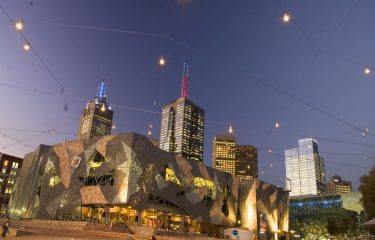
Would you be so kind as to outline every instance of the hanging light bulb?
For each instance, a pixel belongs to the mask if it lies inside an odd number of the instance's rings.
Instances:
[[[151,123],[149,126],[149,128],[152,128],[153,127]]]
[[[268,153],[271,154],[272,153],[272,149],[268,149]]]
[[[24,27],[24,24],[22,19],[20,19],[16,21],[14,25],[17,31],[22,31]]]
[[[364,136],[366,136],[368,134],[369,130],[370,129],[367,128],[363,129],[362,134]]]
[[[159,64],[160,66],[164,66],[166,63],[166,62],[163,57],[160,57]]]
[[[364,69],[364,74],[368,76],[372,73],[371,67],[370,69],[368,66],[365,66]]]
[[[25,42],[23,46],[23,47],[25,51],[29,51],[31,49],[31,45],[27,42]]]
[[[259,173],[263,174],[265,172],[263,170]]]
[[[51,131],[51,134],[55,134],[56,132],[55,128],[54,130],[53,128]]]
[[[233,133],[233,129],[231,125],[230,124],[228,131],[230,134]]]
[[[291,16],[287,13],[285,12],[282,18],[283,22],[285,23],[289,23],[291,19]]]
[[[280,125],[279,121],[276,121],[275,124],[275,128],[280,128]]]
[[[273,165],[274,164],[270,163],[270,167],[273,167]]]
[[[150,135],[152,134],[151,130],[149,130],[147,134]]]
[[[116,127],[113,123],[112,128],[112,129],[116,129]]]

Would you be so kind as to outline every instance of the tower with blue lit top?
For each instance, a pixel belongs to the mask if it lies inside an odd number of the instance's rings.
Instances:
[[[91,101],[87,103],[81,114],[80,123],[80,127],[77,135],[77,139],[86,139],[103,136],[111,134],[113,116],[113,112],[110,105],[106,101],[107,98],[106,93],[107,88],[104,78],[98,88],[96,97]]]

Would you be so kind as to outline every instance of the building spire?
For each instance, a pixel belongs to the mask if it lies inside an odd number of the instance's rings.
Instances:
[[[181,98],[188,98],[188,78],[189,64],[188,66],[185,62],[184,64],[183,71],[182,83],[181,94]]]
[[[105,101],[106,95],[106,87],[107,89],[105,82],[105,78],[103,77],[102,81],[98,88],[97,95],[98,100],[101,102]]]

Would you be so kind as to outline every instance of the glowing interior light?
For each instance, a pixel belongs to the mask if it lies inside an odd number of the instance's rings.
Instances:
[[[288,13],[284,13],[283,17],[282,18],[283,22],[288,23],[290,22],[291,17]]]
[[[18,19],[15,23],[15,26],[16,30],[21,31],[22,31],[24,27],[23,20],[21,19],[19,21]]]
[[[163,57],[160,57],[159,64],[160,66],[164,66],[166,63],[166,62]]]
[[[25,51],[29,51],[31,49],[31,45],[27,42],[25,43],[24,43],[23,47]]]
[[[104,111],[106,110],[105,105],[104,103],[101,108],[101,111],[105,112]]]
[[[280,125],[279,121],[276,121],[275,124],[275,128],[279,128],[280,126]]]
[[[370,75],[372,72],[371,68],[370,68],[366,66],[364,69],[365,76],[366,75]]]

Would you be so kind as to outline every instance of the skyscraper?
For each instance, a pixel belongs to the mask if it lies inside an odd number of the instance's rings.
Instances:
[[[251,145],[236,145],[236,136],[218,135],[214,137],[213,146],[212,167],[218,170],[230,173],[237,176],[242,180],[247,180],[259,177],[258,176],[257,157],[257,149]]]
[[[235,176],[236,168],[236,137],[232,136],[218,135],[214,137],[213,144],[213,150],[212,155],[213,153],[212,162],[212,167],[218,170],[230,173]]]
[[[86,139],[108,135],[111,133],[112,126],[113,112],[110,105],[106,101],[106,85],[103,78],[103,80],[99,86],[96,97],[92,101],[88,102],[82,112],[80,120],[80,126],[79,131],[77,135],[77,139]]]
[[[184,68],[182,82],[181,97],[175,100],[163,107],[162,114],[160,141],[160,148],[166,151],[174,153],[184,158],[202,163],[203,163],[203,149],[204,127],[204,110],[196,105],[190,100],[188,98],[188,65],[184,64]]]
[[[236,145],[236,164],[235,175],[239,177],[241,181],[244,180],[249,180],[254,178],[258,178],[258,165],[257,150],[258,149],[251,145]]]
[[[330,182],[327,183],[327,193],[330,194],[338,194],[352,192],[352,182],[348,181],[343,181],[339,175],[338,177],[337,173],[335,176],[331,176],[330,178]]]
[[[326,194],[326,182],[325,167],[324,160],[319,156],[318,149],[318,145],[316,141],[310,137],[306,139],[302,139],[298,141],[298,147],[293,149],[285,150],[285,155],[286,177],[290,182],[290,186],[286,187],[291,191],[289,196],[314,195],[321,195]]]

